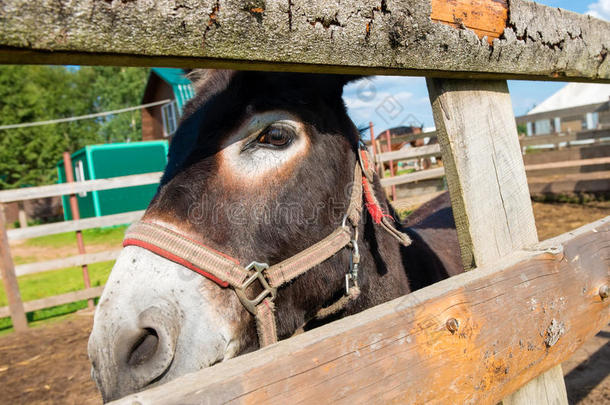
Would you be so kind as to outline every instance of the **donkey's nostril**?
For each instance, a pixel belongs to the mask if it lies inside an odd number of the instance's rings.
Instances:
[[[144,328],[141,335],[131,348],[127,360],[127,364],[130,366],[135,367],[144,363],[156,354],[159,343],[159,337],[157,331],[152,328]]]

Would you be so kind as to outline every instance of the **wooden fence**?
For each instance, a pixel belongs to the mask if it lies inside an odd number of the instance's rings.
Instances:
[[[161,173],[149,173],[121,177],[36,187],[23,188],[14,190],[0,191],[0,252],[2,263],[2,277],[10,306],[0,307],[0,317],[11,316],[16,330],[20,331],[27,327],[24,313],[49,307],[97,297],[101,295],[103,287],[95,287],[32,301],[22,302],[16,280],[17,276],[114,260],[118,257],[120,249],[91,253],[81,254],[69,257],[33,263],[14,265],[9,245],[9,241],[88,229],[126,224],[141,218],[143,211],[138,211],[41,225],[7,230],[2,211],[2,205],[10,202],[56,196],[71,195],[86,192],[159,183]]]
[[[610,23],[522,0],[367,0],[350,2],[306,1],[227,2],[223,0],[96,2],[6,0],[0,4],[0,63],[104,64],[231,68],[357,74],[389,74],[426,76],[465,269],[477,269],[337,322],[123,399],[119,403],[186,403],[312,401],[364,402],[401,401],[414,403],[447,402],[567,404],[560,364],[586,339],[610,321],[610,305],[607,296],[610,230],[606,219],[539,246],[522,156],[506,79],[582,81],[610,83]]]
[[[519,142],[522,148],[529,189],[532,195],[552,193],[610,192],[610,129],[582,131],[575,133],[520,137]],[[411,208],[421,204],[437,196],[441,189],[445,189],[445,183],[440,181],[445,175],[444,167],[434,167],[405,174],[388,177],[381,168],[388,164],[417,161],[429,157],[441,158],[441,149],[439,144],[432,144],[416,147],[410,147],[394,150],[404,143],[429,137],[431,141],[436,140],[436,131],[426,133],[398,135],[390,138],[390,147],[385,137],[378,137],[375,142],[375,161],[382,176],[381,183],[386,189],[389,196],[395,196],[394,205],[399,208]],[[402,186],[395,191],[390,190],[392,186]]]

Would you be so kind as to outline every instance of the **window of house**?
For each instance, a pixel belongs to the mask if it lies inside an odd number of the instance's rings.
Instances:
[[[162,106],[162,115],[164,134],[165,138],[173,135],[177,129],[178,119],[179,118],[177,105],[175,100],[171,102]]]
[[[598,127],[599,121],[599,114],[596,112],[591,112],[586,114],[586,128],[582,128],[585,129],[595,129]]]
[[[552,132],[551,129],[551,121],[548,119],[544,120],[539,120],[535,121],[534,125],[535,129],[535,135],[549,134]]]

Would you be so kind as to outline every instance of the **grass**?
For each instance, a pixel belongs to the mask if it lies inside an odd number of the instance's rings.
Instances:
[[[396,214],[397,214],[401,222],[403,222],[407,219],[410,214],[414,212],[414,210],[396,210]]]
[[[71,267],[62,269],[26,275],[18,277],[18,282],[22,301],[29,301],[84,289],[81,267]],[[72,313],[87,307],[87,302],[85,300],[39,310],[26,314],[30,326],[35,326],[43,323],[52,322],[63,319]],[[86,246],[99,244],[120,246],[126,226],[92,229],[83,231],[83,237]],[[25,241],[23,245],[39,248],[58,249],[63,247],[76,245],[76,237],[74,232],[65,233],[34,238]],[[92,287],[104,285],[115,261],[90,264],[88,268]],[[10,318],[0,318],[0,335],[12,332],[12,323]],[[14,258],[17,264],[39,261],[35,256]],[[0,282],[0,306],[8,305],[4,288]]]
[[[64,269],[38,273],[18,277],[18,282],[23,302],[83,289],[84,287],[82,276],[82,271],[80,267],[73,267]],[[49,308],[38,310],[27,314],[27,318],[29,322],[33,322],[51,319],[52,318],[69,314],[87,306],[86,300],[81,301]],[[108,262],[98,263],[89,265],[89,273],[92,287],[105,284],[115,261]],[[0,334],[12,330],[12,324],[10,318],[0,318]],[[0,290],[0,306],[4,306],[8,305],[3,286]]]
[[[401,168],[400,170],[399,168],[395,174],[395,176],[411,173],[415,171],[415,169],[413,168]],[[384,171],[384,177],[390,177],[391,175],[391,173],[389,169],[388,169]]]

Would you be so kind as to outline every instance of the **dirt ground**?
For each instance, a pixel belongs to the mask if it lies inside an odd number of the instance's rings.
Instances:
[[[0,404],[92,404],[101,403],[101,399],[90,377],[90,367],[86,352],[87,341],[92,322],[91,314],[76,314],[69,320],[32,329],[24,334],[11,334],[0,338]],[[563,366],[570,404],[596,405],[610,403],[610,325],[584,344]],[[583,205],[534,203],[534,210],[541,240],[557,235],[601,218],[610,213],[610,202]]]
[[[23,334],[11,334],[0,338],[0,404],[97,404],[101,403],[101,398],[90,376],[90,365],[87,355],[87,342],[92,324],[92,315],[74,315],[70,320],[31,329]]]
[[[78,255],[79,251],[76,242],[72,245],[49,248],[44,246],[29,246],[23,243],[25,241],[13,241],[11,244],[11,252],[14,258],[27,258],[27,262],[35,261],[36,262],[56,259]],[[95,253],[112,250],[120,248],[120,244],[99,243],[95,244],[90,243],[86,245],[87,253]]]

